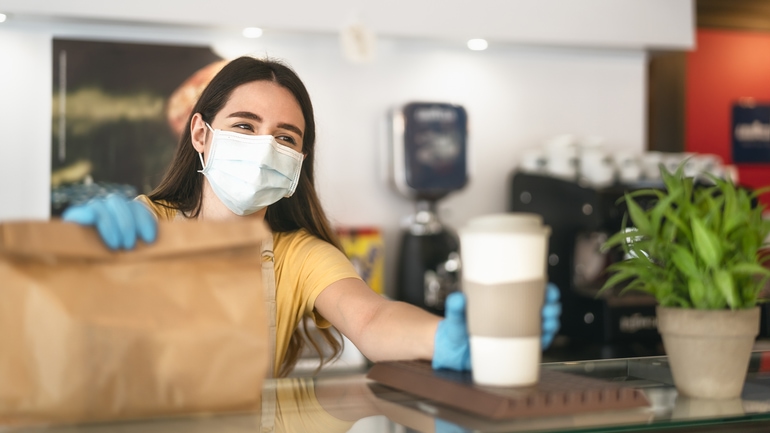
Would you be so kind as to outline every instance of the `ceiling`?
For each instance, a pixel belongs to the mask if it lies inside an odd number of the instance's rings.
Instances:
[[[287,32],[336,33],[352,24],[357,24],[380,36],[431,38],[461,40],[472,38],[485,38],[492,41],[534,44],[593,46],[688,48],[693,44],[693,0],[444,0],[391,0],[385,1],[363,0],[227,0],[216,2],[205,0],[136,0],[128,1],[78,0],[59,1],[43,0],[2,0],[0,11],[9,15],[9,20],[78,20],[82,22],[103,22],[187,26],[234,31],[246,26],[258,26],[269,32]]]

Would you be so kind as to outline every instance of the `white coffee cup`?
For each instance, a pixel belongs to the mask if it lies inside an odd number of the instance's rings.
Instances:
[[[509,213],[482,216],[474,219],[458,230],[462,268],[462,287],[467,299],[467,316],[470,339],[473,382],[480,385],[503,386],[526,386],[535,384],[539,379],[541,355],[541,312],[545,294],[548,242],[550,227],[544,225],[540,215],[522,213]]]

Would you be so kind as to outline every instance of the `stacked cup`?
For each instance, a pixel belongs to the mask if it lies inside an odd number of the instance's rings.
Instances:
[[[535,384],[539,379],[541,355],[541,311],[543,306],[547,279],[547,258],[550,227],[544,225],[540,215],[526,213],[508,213],[482,216],[470,220],[467,225],[458,230],[462,268],[462,288],[467,300],[467,317],[470,342],[473,382],[480,385],[503,386],[526,386]]]

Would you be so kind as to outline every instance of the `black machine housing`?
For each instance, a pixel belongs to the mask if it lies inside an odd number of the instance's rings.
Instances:
[[[539,174],[514,172],[510,179],[509,211],[540,214],[552,230],[549,241],[548,274],[550,281],[556,284],[561,292],[562,312],[560,334],[567,337],[572,348],[596,351],[585,356],[607,357],[644,356],[661,354],[660,338],[656,327],[655,299],[648,294],[627,292],[620,295],[621,286],[598,294],[606,279],[606,268],[612,263],[623,260],[623,251],[619,248],[604,252],[600,248],[610,235],[620,230],[626,209],[625,204],[618,201],[626,191],[659,186],[646,184],[632,185],[616,185],[599,189],[583,186],[576,182]]]

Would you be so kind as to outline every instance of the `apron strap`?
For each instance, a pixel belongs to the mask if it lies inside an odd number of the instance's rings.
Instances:
[[[274,263],[273,241],[272,235],[262,242],[261,254],[262,260],[262,273],[263,287],[267,309],[269,350],[268,373],[267,378],[273,378],[275,374],[276,340],[277,322],[276,285]],[[273,432],[274,430],[276,411],[276,384],[272,381],[266,381],[262,393],[262,406],[260,426],[260,433],[266,433]]]
[[[268,371],[269,377],[274,377],[275,373],[276,340],[277,324],[276,284],[274,264],[273,242],[272,236],[262,242],[261,256],[262,258],[262,275],[264,294],[267,310],[268,322],[269,354]]]
[[[275,428],[277,397],[277,383],[274,381],[267,381],[263,387],[262,394],[262,404],[260,422],[260,433],[270,433],[274,432]]]

